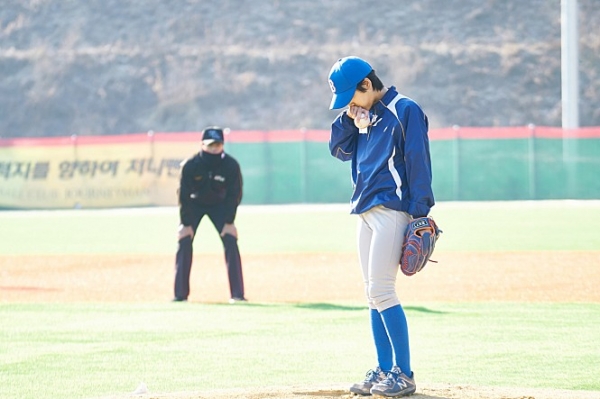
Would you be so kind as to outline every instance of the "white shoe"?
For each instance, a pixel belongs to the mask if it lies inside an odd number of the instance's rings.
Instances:
[[[394,366],[391,371],[387,373],[386,377],[380,382],[376,384],[371,388],[370,393],[376,395],[387,397],[395,397],[408,396],[414,394],[416,390],[416,386],[414,378],[414,373],[411,373],[411,377],[409,377],[401,371],[398,366]]]
[[[364,396],[371,395],[370,391],[373,386],[378,383],[382,381],[385,377],[385,375],[379,366],[374,369],[370,370],[367,372],[364,380],[358,383],[353,384],[349,389],[351,393]]]

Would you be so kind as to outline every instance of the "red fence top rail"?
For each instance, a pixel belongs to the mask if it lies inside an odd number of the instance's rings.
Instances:
[[[568,138],[600,138],[600,127],[587,127],[575,129],[564,129],[556,127],[551,127],[535,126],[514,127],[455,127],[435,129],[430,129],[429,136],[431,140],[441,140],[468,139],[480,140],[493,139],[522,139],[534,137],[539,138],[559,139]]]
[[[429,133],[430,140],[452,140],[459,139],[466,140],[507,139],[543,138],[554,139],[575,138],[579,139],[594,138],[600,138],[600,127],[587,127],[575,129],[565,129],[554,127],[532,126],[523,126],[521,127],[455,127],[431,129]],[[77,135],[56,137],[0,139],[0,147],[29,146],[97,145],[150,142],[200,142],[202,132],[149,132],[118,135],[82,136]],[[275,130],[269,131],[249,130],[231,131],[226,134],[225,141],[235,143],[284,142],[296,142],[300,141],[323,142],[329,142],[329,130],[306,130]]]

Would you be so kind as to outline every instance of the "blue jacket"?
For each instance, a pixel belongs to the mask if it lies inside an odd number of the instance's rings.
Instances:
[[[380,101],[370,109],[371,127],[359,130],[354,124],[353,119],[347,116],[345,111],[339,114],[332,124],[329,146],[331,154],[342,161],[352,161],[352,179],[354,190],[351,201],[352,209],[351,213],[360,214],[378,205],[382,205],[388,208],[406,212],[415,217],[427,216],[435,202],[432,190],[432,177],[428,133],[428,119],[418,104],[411,99],[400,94],[391,86]]]

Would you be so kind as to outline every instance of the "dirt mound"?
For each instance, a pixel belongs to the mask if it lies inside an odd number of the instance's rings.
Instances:
[[[271,388],[215,390],[196,392],[182,392],[163,394],[128,395],[104,397],[100,399],[129,399],[134,397],[141,399],[341,399],[360,398],[349,394],[345,386],[338,386],[332,387],[275,387]],[[582,391],[574,391],[551,389],[517,388],[481,387],[462,385],[458,386],[438,384],[425,384],[418,387],[415,395],[409,397],[413,399],[596,399],[600,398],[600,392]]]

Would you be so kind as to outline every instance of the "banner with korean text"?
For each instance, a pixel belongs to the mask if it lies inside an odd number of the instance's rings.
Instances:
[[[200,150],[201,132],[155,133],[112,136],[63,137],[30,139],[0,139],[0,209],[14,208],[20,209],[96,208],[177,205],[180,163]],[[435,129],[429,131],[434,192],[438,201],[534,200],[547,199],[600,199],[600,126],[567,130],[529,125],[521,127],[458,127]],[[250,131],[225,131],[225,151],[237,159],[241,167],[244,180],[242,204],[333,203],[348,203],[352,190],[349,165],[332,157],[328,149],[329,130],[296,130]]]
[[[173,136],[173,141],[166,136],[141,134],[119,136],[87,137],[63,137],[57,138],[4,140],[0,145],[0,208],[92,208],[167,205],[175,205],[180,163],[199,149],[199,133]]]

